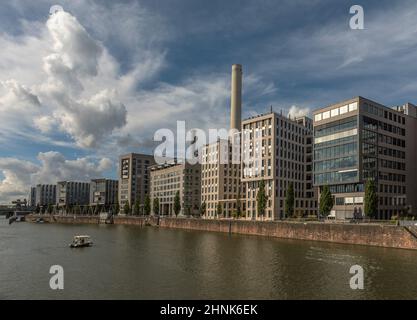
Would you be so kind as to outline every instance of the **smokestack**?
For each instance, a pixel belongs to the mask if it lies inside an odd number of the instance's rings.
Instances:
[[[230,129],[236,129],[241,132],[241,109],[242,87],[242,66],[239,64],[233,64],[232,67],[231,91],[231,110]]]

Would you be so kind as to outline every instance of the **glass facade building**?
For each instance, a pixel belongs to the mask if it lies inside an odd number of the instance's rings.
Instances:
[[[371,179],[376,182],[378,194],[378,211],[374,215],[381,219],[388,219],[393,215],[397,215],[417,209],[414,203],[416,178],[415,163],[417,159],[415,137],[417,122],[417,108],[410,104],[401,107],[389,108],[365,98],[359,97],[314,111],[314,184],[319,194],[324,185],[328,185],[335,199],[335,204],[331,213],[337,218],[350,218],[363,214],[364,204],[364,186],[367,180]]]

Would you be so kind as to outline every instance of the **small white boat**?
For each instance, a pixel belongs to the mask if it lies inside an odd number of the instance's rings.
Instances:
[[[78,235],[78,236],[74,236],[73,242],[70,245],[71,248],[87,247],[92,245],[93,243],[89,235]]]

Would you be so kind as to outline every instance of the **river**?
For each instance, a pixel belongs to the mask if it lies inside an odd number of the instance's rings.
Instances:
[[[4,217],[0,217],[0,299],[398,299],[417,299],[417,251],[268,238],[196,231],[115,225],[81,225],[37,224],[24,222],[9,224]],[[364,290],[352,290],[349,285],[350,276],[349,270],[352,265],[361,265],[364,270]],[[52,290],[49,286],[50,277],[49,270],[52,265],[61,265],[64,271],[64,290]],[[75,234],[89,234],[94,242],[92,248],[70,249],[68,245]]]

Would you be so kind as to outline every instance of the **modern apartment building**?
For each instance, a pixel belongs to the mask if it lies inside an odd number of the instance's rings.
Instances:
[[[351,218],[364,213],[364,187],[367,180],[372,178],[376,182],[379,200],[377,218],[386,219],[403,211],[416,212],[417,208],[416,190],[417,166],[416,138],[417,122],[417,107],[411,104],[393,108],[389,108],[378,103],[362,97],[357,97],[314,111],[314,183],[320,193],[324,185],[328,185],[335,198],[335,204],[331,213],[337,218]]]
[[[312,120],[307,117],[292,119],[273,112],[245,119],[242,123],[242,181],[246,194],[246,219],[255,219],[276,220],[285,217],[285,200],[288,187],[292,183],[294,188],[295,202],[295,214],[304,216],[316,214],[317,203],[312,184],[312,139],[313,127]],[[264,217],[260,217],[257,211],[256,199],[259,188],[259,183],[264,180],[266,193],[268,197],[268,201]]]
[[[233,212],[237,211],[238,205],[240,205],[241,211],[245,212],[245,203],[243,199],[245,194],[240,178],[241,174],[240,169],[240,142],[234,145],[232,140],[219,140],[217,142],[210,144],[204,146],[201,151],[202,168],[201,177],[201,202],[206,204],[206,211],[205,218],[218,218],[217,211],[219,203],[222,207],[222,217],[232,217]],[[238,159],[233,159],[234,155]]]
[[[151,190],[150,194],[152,213],[155,214],[153,207],[154,200],[158,197],[159,203],[159,215],[175,215],[174,208],[174,200],[177,192],[179,192],[181,207],[180,215],[199,215],[201,202],[201,165],[197,164],[181,163],[175,161],[162,165],[155,165],[150,168],[151,185],[150,190]]]
[[[95,179],[91,180],[90,185],[90,205],[99,205],[108,206],[116,204],[118,200],[118,181],[116,180],[106,179]]]
[[[127,201],[131,207],[135,205],[136,201],[139,201],[140,206],[143,207],[145,196],[150,193],[150,180],[149,167],[155,164],[154,157],[150,155],[132,153],[120,156],[119,163],[119,195],[118,195],[120,207],[122,210]]]
[[[35,206],[39,205],[40,206],[55,205],[56,203],[56,190],[57,186],[56,185],[48,184],[37,184],[35,188]]]
[[[90,195],[90,183],[86,182],[65,181],[61,181],[57,183],[57,188],[56,192],[57,196],[57,205],[61,207],[79,205],[89,205]]]

